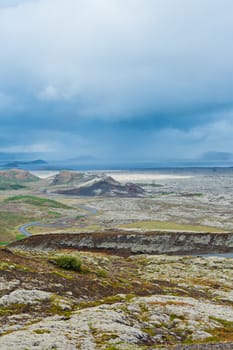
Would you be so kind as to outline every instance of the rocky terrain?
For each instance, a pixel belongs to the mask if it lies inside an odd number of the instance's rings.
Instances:
[[[230,175],[217,174],[213,175],[190,175],[187,177],[174,178],[166,177],[157,177],[153,174],[143,174],[138,177],[134,174],[126,176],[126,181],[134,181],[151,193],[150,195],[142,199],[130,198],[126,201],[120,198],[107,198],[102,201],[93,199],[88,203],[100,211],[97,220],[107,226],[141,221],[144,222],[154,221],[176,223],[184,225],[188,224],[193,226],[200,225],[218,228],[220,230],[233,230],[232,211],[233,199],[233,177]],[[114,174],[117,179],[123,180],[121,174]],[[159,225],[155,225],[154,228],[159,229]]]
[[[197,257],[157,256],[140,255],[126,257],[101,253],[94,253],[60,250],[40,253],[0,249],[0,256],[0,348],[8,350],[43,349],[123,350],[186,349],[233,349],[233,328],[232,259],[214,257],[206,258]],[[78,272],[62,269],[55,264],[56,258],[62,254],[75,256],[82,260],[82,269]]]

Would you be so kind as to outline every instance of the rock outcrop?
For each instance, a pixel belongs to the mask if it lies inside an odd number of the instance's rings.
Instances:
[[[49,250],[67,248],[82,250],[105,251],[130,254],[201,254],[215,252],[233,252],[233,233],[215,233],[163,232],[149,232],[143,233],[112,230],[97,233],[69,234],[56,234],[36,235],[17,242],[12,243],[9,247],[31,250]]]
[[[156,345],[160,345],[159,349],[168,349],[165,347],[161,347],[164,343],[164,339],[181,340],[185,335],[190,334],[190,340],[195,341],[211,338],[211,334],[206,331],[206,325],[211,330],[219,326],[211,317],[223,317],[230,322],[233,318],[232,309],[225,306],[219,306],[214,304],[183,297],[152,296],[145,298],[135,298],[128,302],[111,305],[104,304],[96,307],[89,308],[73,313],[68,317],[55,316],[46,318],[41,321],[25,327],[17,332],[17,337],[14,332],[1,337],[0,342],[0,348],[7,350],[21,350],[35,348],[39,350],[45,350],[53,349],[62,350],[66,349],[71,350],[79,349],[84,350],[102,350],[111,348],[115,349],[114,345],[119,344],[128,345],[127,349],[131,349],[140,350],[144,345],[148,349],[158,349]],[[233,349],[228,344],[212,347],[212,344],[208,344],[202,347],[186,347],[180,346],[175,349]]]
[[[31,250],[49,250],[65,248],[69,248],[83,250],[100,250],[118,253],[135,254],[204,254],[213,252],[217,253],[233,251],[233,233],[196,233],[184,232],[180,233],[176,232],[149,232],[145,233],[111,230],[98,233],[68,234],[57,234],[35,235],[13,243],[9,247]]]

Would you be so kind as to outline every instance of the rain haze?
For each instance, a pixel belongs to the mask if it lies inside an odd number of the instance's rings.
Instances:
[[[233,50],[232,46],[233,24],[232,18],[233,4],[232,0],[198,0],[194,1],[180,0],[121,0],[2,0],[0,6],[0,123],[0,153],[35,153],[46,159],[64,159],[79,157],[104,162],[154,162],[164,160],[205,159],[217,159],[232,160],[233,138]]]

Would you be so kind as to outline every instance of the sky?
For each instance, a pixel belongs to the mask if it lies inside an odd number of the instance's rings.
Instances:
[[[88,158],[101,162],[151,162],[181,159],[207,159],[208,155],[230,159],[233,153],[233,19],[233,0],[37,0],[0,0],[0,153],[34,152],[46,159]]]

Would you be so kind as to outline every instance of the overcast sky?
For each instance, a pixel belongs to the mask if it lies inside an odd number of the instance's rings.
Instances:
[[[159,159],[196,158],[207,152],[233,152],[233,0],[42,0],[0,0],[0,152],[39,152],[46,157],[65,158],[89,155],[105,161],[155,161]]]

